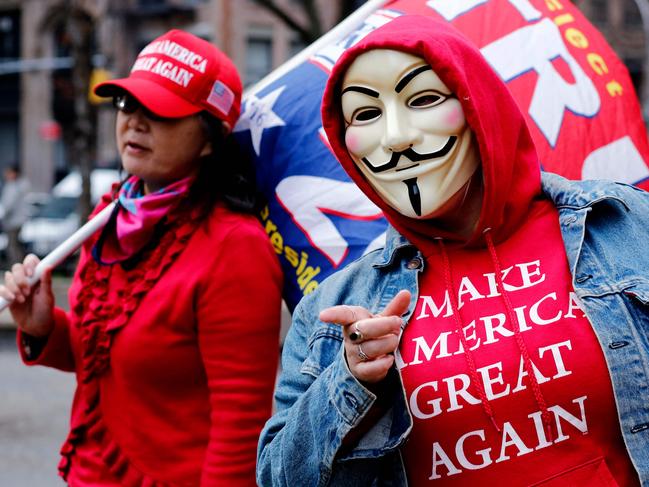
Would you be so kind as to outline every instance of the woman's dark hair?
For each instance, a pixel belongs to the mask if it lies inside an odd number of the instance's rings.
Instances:
[[[199,116],[212,147],[212,153],[202,158],[197,178],[190,191],[190,197],[193,203],[199,204],[205,211],[204,215],[208,215],[218,200],[224,201],[232,210],[247,213],[255,213],[259,208],[258,204],[259,200],[256,188],[255,171],[251,158],[240,146],[235,138],[231,133],[226,135],[221,121],[207,112],[201,112]]]

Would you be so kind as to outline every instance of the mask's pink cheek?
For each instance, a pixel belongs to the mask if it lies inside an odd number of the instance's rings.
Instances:
[[[449,110],[445,117],[444,121],[447,127],[451,129],[458,129],[465,125],[465,118],[462,110],[460,106],[455,106]]]
[[[353,134],[349,129],[345,135],[345,143],[348,151],[355,155],[359,151],[360,147],[359,139],[357,135]]]

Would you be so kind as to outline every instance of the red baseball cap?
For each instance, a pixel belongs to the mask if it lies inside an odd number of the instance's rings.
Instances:
[[[139,54],[128,77],[100,83],[94,89],[95,94],[101,97],[110,97],[118,95],[125,91],[132,95],[145,107],[158,116],[170,118],[186,117],[202,111],[207,111],[224,122],[228,131],[232,130],[240,114],[242,90],[242,84],[237,70],[233,62],[214,45],[189,33],[179,30],[171,30],[148,44]]]

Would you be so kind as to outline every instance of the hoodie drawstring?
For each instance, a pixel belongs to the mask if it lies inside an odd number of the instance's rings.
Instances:
[[[496,430],[500,433],[501,429],[497,423],[492,409],[481,381],[478,376],[477,370],[472,352],[470,351],[466,337],[465,337],[461,318],[453,290],[455,289],[453,283],[450,262],[442,238],[437,239],[440,248],[444,266],[444,270],[445,286],[448,293],[456,326],[456,333],[459,337],[464,350],[464,356],[468,367],[472,385],[476,388],[481,402],[482,408]]]
[[[552,428],[552,417],[549,411],[535,373],[528,349],[523,339],[513,307],[504,286],[501,267],[489,228],[483,231],[495,271],[497,285],[503,299],[509,321],[512,325],[515,339],[523,360],[524,366],[529,378],[533,395],[537,405],[541,412],[541,418],[545,429],[547,441],[551,441],[553,437]],[[437,238],[443,262],[445,285],[448,293],[456,328],[456,332],[463,346],[465,359],[469,370],[471,382],[477,391],[483,410],[496,430],[500,433],[501,429],[496,422],[495,416],[477,371],[474,358],[464,333],[461,317],[455,295],[450,262],[445,246],[441,238]]]
[[[552,418],[536,377],[533,365],[526,345],[523,339],[518,322],[512,305],[504,286],[500,264],[491,234],[491,229],[487,228],[483,233],[491,256],[495,272],[497,284],[504,302],[509,320],[512,325],[515,338],[517,344],[524,362],[524,366],[530,380],[532,391],[536,402],[541,412],[542,421],[546,430],[547,440],[552,441]]]

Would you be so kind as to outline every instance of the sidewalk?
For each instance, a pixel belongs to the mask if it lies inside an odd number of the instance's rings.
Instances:
[[[67,294],[72,278],[68,276],[54,275],[53,278],[53,289],[55,296],[55,301],[58,307],[68,310],[68,303]],[[0,313],[0,331],[15,329],[15,324],[14,324],[10,313],[7,308]]]

